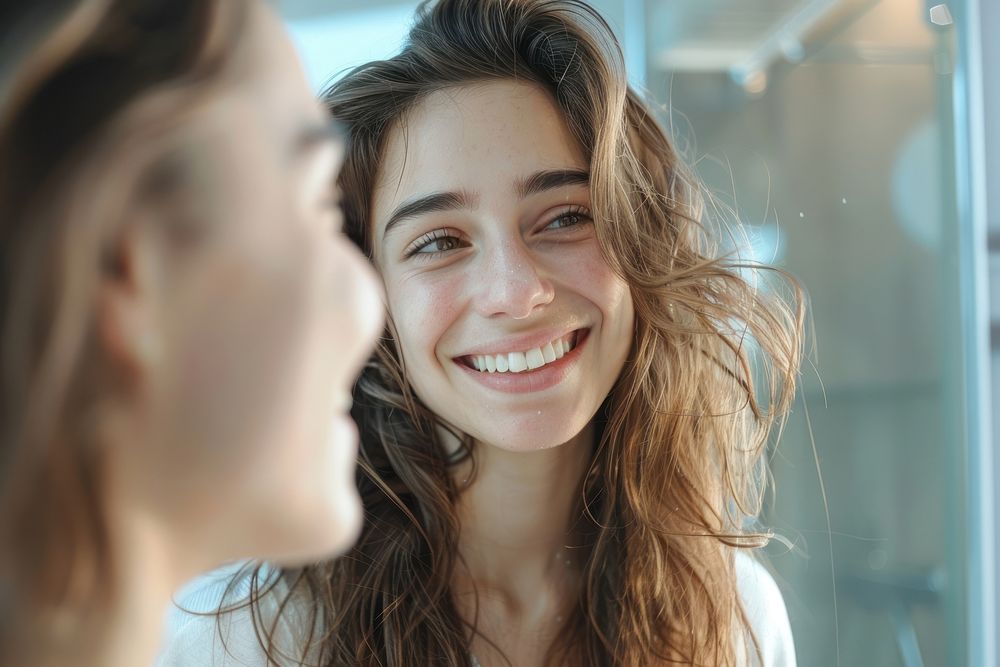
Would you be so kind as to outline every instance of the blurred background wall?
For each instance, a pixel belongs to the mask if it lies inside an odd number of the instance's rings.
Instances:
[[[775,490],[763,519],[794,547],[775,542],[768,553],[788,603],[801,666],[996,665],[996,542],[992,414],[1000,413],[991,397],[992,357],[1000,368],[1000,345],[990,346],[992,314],[1000,322],[1000,258],[1000,218],[1000,119],[1000,1],[975,0],[593,0],[623,42],[631,80],[656,102],[664,124],[720,202],[751,226],[751,254],[796,274],[810,292],[816,363],[804,370],[801,396],[772,461]],[[349,67],[393,54],[400,46],[416,3],[387,0],[284,0],[278,3],[303,54],[316,91]]]

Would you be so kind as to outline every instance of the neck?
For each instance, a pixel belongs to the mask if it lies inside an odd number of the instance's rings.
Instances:
[[[188,578],[187,571],[181,572],[175,567],[169,540],[156,523],[140,513],[126,510],[118,517],[117,582],[118,594],[108,619],[100,664],[111,666],[143,665],[152,664],[160,647],[165,615],[171,603],[171,595]]]
[[[51,634],[50,638],[32,649],[38,653],[29,663],[41,666],[73,664],[89,667],[130,667],[153,664],[159,649],[165,617],[173,593],[192,572],[175,567],[173,543],[157,521],[141,510],[120,500],[107,505],[114,508],[108,515],[112,573],[112,581],[107,583],[110,592],[108,604],[97,614],[78,607],[60,613],[61,621]]]
[[[579,559],[576,539],[573,514],[579,503],[581,483],[590,461],[593,445],[593,429],[589,426],[570,441],[560,446],[531,452],[512,452],[488,445],[477,446],[475,477],[460,498],[458,509],[461,528],[459,552],[466,566],[465,574],[479,591],[495,590],[510,598],[527,602],[539,591],[563,587],[568,565]],[[457,470],[459,482],[471,472],[471,463]]]

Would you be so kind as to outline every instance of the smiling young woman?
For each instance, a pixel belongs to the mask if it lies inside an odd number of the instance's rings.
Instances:
[[[386,137],[371,199],[371,252],[385,283],[400,356],[405,362],[407,382],[435,418],[475,441],[513,452],[547,449],[571,441],[590,422],[618,379],[632,345],[634,313],[629,287],[604,258],[591,214],[590,165],[550,95],[536,84],[500,79],[430,92],[406,114],[406,133],[397,130]],[[434,200],[433,209],[420,203]]]
[[[367,519],[358,545],[342,560],[274,573],[280,588],[252,596],[252,615],[269,621],[244,625],[243,644],[258,629],[262,653],[281,661],[274,611],[287,602],[306,633],[308,665],[691,665],[795,664],[787,617],[776,585],[748,551],[769,537],[754,526],[765,475],[762,456],[770,432],[789,408],[800,358],[803,304],[794,280],[721,254],[722,233],[703,217],[698,192],[649,110],[627,86],[620,51],[604,21],[584,3],[571,0],[442,0],[424,5],[400,55],[355,69],[326,93],[327,106],[346,126],[351,141],[341,178],[347,231],[375,264],[385,283],[390,319],[386,335],[356,389],[354,413],[361,429],[361,490]]]

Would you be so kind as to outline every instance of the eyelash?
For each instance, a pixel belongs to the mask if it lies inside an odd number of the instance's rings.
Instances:
[[[414,241],[404,255],[406,259],[414,258],[419,255],[424,255],[419,259],[430,259],[457,248],[458,246],[444,250],[439,250],[428,252],[421,251],[433,242],[445,239],[454,239],[456,243],[461,243],[457,230],[442,228],[423,235]],[[560,213],[547,222],[542,228],[543,231],[547,230],[555,223],[566,218],[574,217],[581,219],[574,224],[555,228],[551,231],[559,232],[574,228],[592,222],[589,212],[584,206],[573,206]]]
[[[430,252],[420,252],[426,247],[436,241],[443,239],[454,239],[460,243],[457,230],[444,228],[435,230],[423,235],[414,241],[405,254],[406,259],[412,258],[417,255],[427,255],[423,259],[436,256],[449,250],[441,250]]]
[[[562,212],[548,222],[543,229],[548,229],[554,223],[565,218],[572,217],[581,218],[581,221],[575,224],[556,228],[562,230],[582,225],[593,221],[588,210],[581,206],[575,205]]]

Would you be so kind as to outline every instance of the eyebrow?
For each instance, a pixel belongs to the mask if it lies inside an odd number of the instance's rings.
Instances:
[[[311,121],[304,124],[298,131],[292,143],[292,159],[298,159],[320,146],[328,144],[335,144],[344,142],[346,136],[341,125],[335,120],[331,119],[327,122],[317,122]]]
[[[393,228],[402,222],[428,213],[475,208],[475,197],[464,191],[431,193],[403,204],[393,212],[385,226],[383,238],[387,236]],[[549,190],[572,185],[589,185],[589,175],[588,171],[573,169],[545,170],[537,172],[524,179],[519,179],[515,184],[515,190],[521,199]]]
[[[515,184],[515,189],[521,199],[549,190],[566,186],[589,185],[589,172],[575,169],[563,169],[561,170],[546,170],[537,172],[525,179],[520,180]]]
[[[474,198],[463,192],[436,192],[416,199],[401,205],[391,215],[384,229],[383,238],[397,225],[405,220],[414,218],[429,213],[474,208]]]

